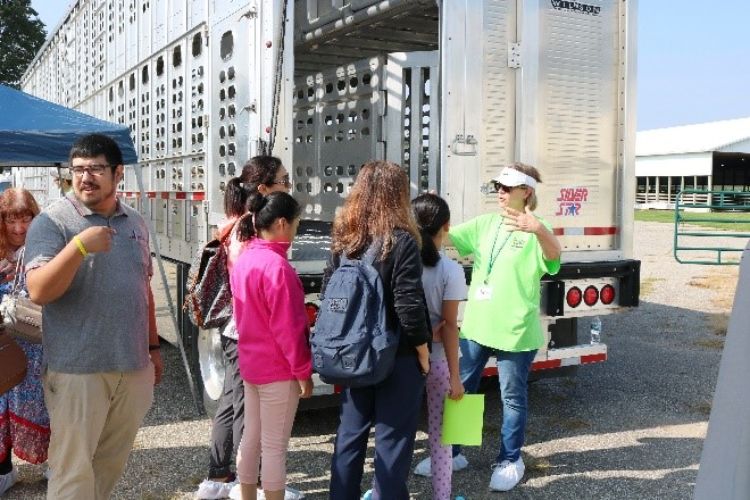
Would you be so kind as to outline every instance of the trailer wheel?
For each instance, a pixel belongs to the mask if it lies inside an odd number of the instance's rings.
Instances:
[[[206,330],[198,329],[190,320],[186,311],[180,311],[179,318],[179,326],[192,378],[202,403],[204,413],[211,417],[215,415],[223,386],[224,372],[224,360],[218,331],[214,329]],[[184,302],[185,286],[189,265],[182,263],[177,263],[176,267],[177,291],[177,301],[180,305]]]
[[[206,412],[211,418],[215,415],[218,405],[218,401],[223,391],[225,368],[225,361],[221,345],[220,334],[215,328],[210,330],[199,330],[197,341],[197,347],[199,375],[202,389],[203,403]]]

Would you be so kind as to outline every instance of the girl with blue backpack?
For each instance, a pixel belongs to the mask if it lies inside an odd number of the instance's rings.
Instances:
[[[422,237],[421,259],[424,266],[422,279],[433,335],[432,351],[430,357],[431,368],[427,378],[428,427],[430,455],[415,467],[415,474],[431,477],[433,492],[432,498],[436,500],[447,500],[451,498],[453,460],[451,445],[441,445],[442,419],[445,397],[457,400],[463,398],[464,388],[460,378],[459,361],[459,336],[457,320],[459,304],[467,299],[467,287],[463,268],[455,261],[442,255],[439,249],[447,239],[450,226],[450,210],[445,200],[435,194],[424,194],[412,200],[412,206]]]
[[[330,496],[331,500],[350,500],[360,498],[364,464],[370,429],[375,426],[375,470],[372,499],[409,500],[407,483],[426,376],[429,371],[429,345],[431,334],[427,317],[421,280],[422,270],[419,248],[421,239],[410,207],[408,178],[403,169],[394,163],[383,161],[371,161],[363,165],[341,211],[337,215],[333,227],[332,255],[324,275],[322,295],[326,299],[326,287],[332,275],[339,266],[342,254],[348,259],[362,259],[370,252],[375,254],[373,266],[378,272],[383,283],[387,329],[399,331],[399,341],[392,369],[385,379],[370,386],[346,387],[341,394],[342,403],[332,462]]]

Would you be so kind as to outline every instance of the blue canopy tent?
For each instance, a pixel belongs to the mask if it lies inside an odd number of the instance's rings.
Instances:
[[[112,137],[120,146],[125,164],[136,164],[138,160],[129,129],[125,126],[104,121],[74,110],[36,97],[0,84],[0,166],[49,165],[66,163],[71,146],[78,138],[91,133],[100,133]]]
[[[57,167],[68,162],[70,148],[79,138],[92,133],[104,134],[115,140],[121,149],[124,164],[133,166],[142,199],[145,199],[141,167],[127,126],[108,122],[22,92],[0,84],[0,167]],[[158,243],[151,220],[147,213],[145,218],[147,222],[174,328],[180,338],[176,313],[163,264]],[[190,387],[196,406],[200,409],[198,394],[191,375],[183,343],[181,340],[178,344]],[[148,203],[144,208],[148,211]]]

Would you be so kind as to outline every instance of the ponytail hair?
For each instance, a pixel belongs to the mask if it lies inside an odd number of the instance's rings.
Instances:
[[[441,257],[434,243],[433,238],[444,225],[450,221],[450,211],[447,202],[437,195],[429,193],[420,195],[411,202],[417,224],[422,237],[422,241],[421,256],[423,264],[428,267],[434,267],[439,261]]]
[[[245,213],[248,198],[251,193],[249,187],[245,185],[240,177],[234,177],[227,183],[224,198],[224,212],[226,217],[229,218],[239,217]]]
[[[257,191],[249,196],[246,207],[248,212],[238,223],[238,230],[237,234],[240,241],[247,241],[256,236],[260,231],[269,229],[277,219],[282,218],[286,219],[290,223],[301,215],[301,207],[297,201],[290,195],[284,192],[273,192],[266,196]]]
[[[250,195],[257,192],[260,185],[272,186],[279,170],[282,166],[282,162],[279,158],[271,156],[255,156],[249,160],[243,167],[241,174],[237,177],[231,179],[227,184],[224,197],[224,211],[227,218],[239,217],[245,214],[248,199]]]

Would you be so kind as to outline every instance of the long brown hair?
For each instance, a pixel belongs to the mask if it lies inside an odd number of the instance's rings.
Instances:
[[[8,240],[5,222],[7,218],[17,216],[26,216],[30,215],[34,217],[38,215],[40,210],[33,196],[29,191],[22,188],[9,188],[0,195],[0,259],[10,260],[13,256],[15,250],[11,248]]]
[[[393,247],[395,241],[394,230],[399,229],[406,231],[413,236],[421,247],[421,238],[410,206],[409,193],[409,180],[404,170],[393,162],[371,160],[363,165],[349,195],[334,221],[332,235],[332,249],[335,254],[342,253],[349,257],[358,258],[375,240],[382,241],[381,260],[387,256]]]

